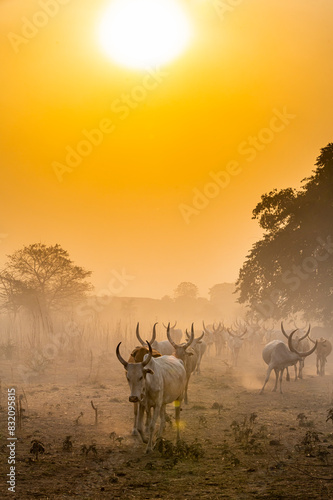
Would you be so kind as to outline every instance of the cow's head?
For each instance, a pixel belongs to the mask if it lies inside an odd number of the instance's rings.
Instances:
[[[177,344],[172,338],[170,332],[170,324],[168,325],[167,332],[167,337],[170,343],[173,347],[175,350],[175,357],[184,361],[187,354],[188,355],[192,355],[195,353],[192,351],[187,351],[187,349],[192,343],[194,339],[194,326],[192,322],[191,333],[191,335],[187,342],[182,344]]]
[[[150,343],[147,343],[149,349],[149,353],[146,355],[141,363],[130,363],[126,361],[122,357],[120,353],[120,342],[116,349],[116,354],[118,359],[123,365],[126,371],[126,376],[130,389],[131,393],[129,397],[129,401],[133,403],[141,402],[144,396],[145,390],[145,380],[147,373],[153,374],[154,373],[152,369],[145,367],[150,361],[152,357],[152,349]]]

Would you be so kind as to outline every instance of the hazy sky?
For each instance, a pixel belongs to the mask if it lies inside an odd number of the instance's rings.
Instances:
[[[217,283],[234,281],[248,251],[261,234],[251,212],[264,193],[272,189],[299,185],[299,181],[310,174],[321,147],[332,141],[333,119],[333,0],[243,0],[188,0],[184,3],[193,26],[193,40],[185,53],[167,66],[133,71],[116,65],[101,49],[98,38],[98,26],[110,1],[56,0],[0,0],[0,10],[2,75],[0,136],[2,180],[1,184],[0,265],[5,262],[6,254],[31,243],[61,244],[77,264],[93,271],[93,281],[97,292],[112,286],[122,295],[161,297],[172,292],[180,281],[193,281],[203,296],[207,296],[208,288]],[[123,270],[133,278],[123,285],[114,277]]]

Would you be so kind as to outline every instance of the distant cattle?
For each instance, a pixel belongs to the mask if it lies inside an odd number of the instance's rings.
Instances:
[[[332,346],[331,342],[323,337],[322,337],[318,339],[317,339],[316,362],[317,374],[321,376],[325,376],[325,366],[327,361],[327,357],[332,351]],[[310,337],[309,338],[312,343],[315,343]]]
[[[169,330],[167,328],[167,334],[168,338],[174,349],[174,356],[179,359],[183,361],[185,367],[186,373],[186,382],[184,394],[184,403],[188,405],[188,386],[191,375],[194,371],[197,363],[198,357],[197,353],[192,349],[188,349],[191,345],[194,339],[194,331],[192,323],[191,331],[191,335],[189,339],[186,343],[180,344],[175,343],[171,337]]]

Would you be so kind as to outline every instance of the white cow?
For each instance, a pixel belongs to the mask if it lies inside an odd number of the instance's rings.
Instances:
[[[284,370],[290,366],[294,366],[299,361],[313,353],[317,346],[317,342],[312,349],[306,352],[298,352],[293,346],[293,336],[296,330],[295,330],[288,336],[288,347],[282,340],[274,340],[268,343],[264,348],[262,354],[263,359],[268,366],[268,367],[264,384],[260,392],[262,394],[270,376],[272,370],[275,370],[276,379],[273,391],[276,391],[278,382],[280,382],[280,393],[282,393],[282,378]]]
[[[159,323],[155,323],[153,327],[153,332],[152,337],[149,343],[152,347],[154,349],[160,353],[162,355],[170,355],[172,354],[174,350],[172,346],[169,341],[170,340],[158,341],[156,339],[156,325]],[[142,340],[139,333],[139,323],[137,323],[136,332],[136,336],[142,346],[147,346],[147,343]]]
[[[133,403],[140,402],[138,414],[137,429],[144,442],[146,442],[143,431],[143,420],[145,409],[149,414],[152,407],[153,413],[149,426],[149,434],[146,452],[152,451],[153,447],[153,436],[158,416],[160,416],[159,436],[161,436],[165,428],[165,412],[166,404],[175,402],[175,414],[177,433],[177,440],[180,439],[179,429],[180,415],[180,409],[184,394],[186,382],[186,373],[183,362],[173,356],[169,356],[165,355],[157,358],[152,358],[152,350],[150,344],[148,343],[149,352],[141,363],[129,363],[124,360],[120,354],[119,348],[121,343],[119,343],[116,350],[116,354],[119,360],[125,367],[127,380],[131,391],[129,401]]]
[[[175,328],[177,324],[177,320],[172,327],[171,325],[169,330],[172,338],[176,343],[180,343],[182,339],[183,334],[182,330],[178,328],[178,329]],[[166,325],[163,323],[162,323],[164,327],[167,331],[168,328],[168,325]]]

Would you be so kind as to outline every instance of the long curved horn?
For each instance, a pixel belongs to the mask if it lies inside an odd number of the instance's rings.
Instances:
[[[170,332],[170,324],[169,322],[167,329],[167,336],[168,340],[172,346],[176,349],[176,348],[180,346],[179,345],[175,343],[171,337]]]
[[[170,328],[170,329],[174,329],[177,324],[177,320],[172,327],[171,325]],[[164,323],[162,323],[165,328],[167,329],[170,324],[169,322],[167,327]]]
[[[245,328],[245,331],[238,337],[241,338],[247,333],[247,328]]]
[[[152,337],[150,343],[151,345],[156,339],[156,324],[157,326],[158,322],[156,322],[153,327],[153,332]]]
[[[145,346],[145,343],[140,336],[139,331],[139,323],[138,321],[136,328],[136,336],[139,341],[141,344],[141,345]]]
[[[230,336],[235,337],[233,338],[238,338],[238,336],[231,332],[229,328],[226,329]]]
[[[306,352],[300,352],[296,350],[292,344],[292,339],[293,335],[297,330],[297,329],[292,332],[291,333],[288,339],[288,346],[290,351],[295,353],[299,356],[302,357],[306,357],[313,353],[317,347],[317,340],[315,343],[314,347],[308,351]]]
[[[310,341],[314,344],[315,344],[315,340],[314,342],[313,339],[312,340],[310,336],[308,337]]]
[[[189,347],[193,341],[194,339],[194,323],[192,323],[191,328],[191,335],[188,341],[184,346],[185,349]]]
[[[148,356],[146,360],[142,361],[142,367],[145,367],[150,361],[152,357],[152,349],[150,344],[147,340],[146,342],[147,346],[148,346],[149,350]]]
[[[202,335],[194,340],[196,340],[196,342],[200,342],[204,336],[205,334],[205,332],[202,332]]]
[[[287,333],[285,331],[283,326],[283,322],[281,322],[281,329],[284,336],[288,339],[289,339],[289,337]],[[294,330],[294,331],[298,331],[296,330],[298,329]]]
[[[311,327],[311,324],[309,324],[309,327],[307,332],[304,336],[299,339],[299,341],[303,340],[304,339],[309,335]]]
[[[205,332],[209,334],[210,334],[214,333],[212,332],[205,327],[205,324],[203,320],[203,327]]]
[[[116,350],[116,354],[118,359],[123,365],[125,368],[125,370],[126,368],[127,370],[128,362],[123,359],[120,353],[119,347],[120,349],[121,341],[117,346]]]

